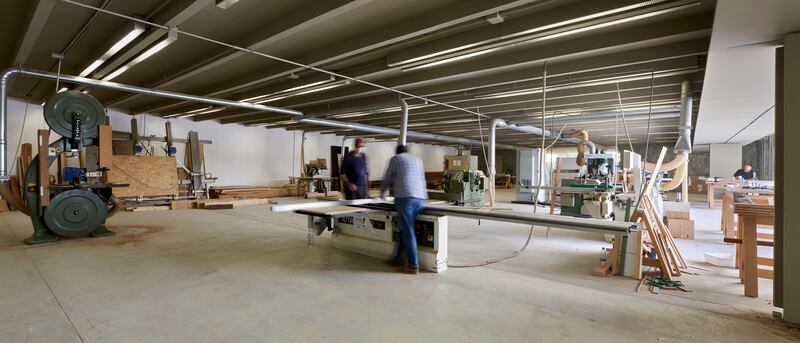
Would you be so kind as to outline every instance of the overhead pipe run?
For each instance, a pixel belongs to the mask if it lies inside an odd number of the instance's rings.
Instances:
[[[530,126],[520,126],[516,124],[509,123],[505,120],[501,119],[494,119],[491,123],[489,130],[489,145],[488,168],[490,184],[490,187],[493,187],[496,174],[496,151],[497,147],[505,148],[501,145],[496,144],[496,132],[498,127],[501,128],[511,129],[517,131],[529,133],[547,138],[554,138],[558,134],[553,134],[552,132],[541,128]],[[567,142],[578,143],[582,142],[579,139],[560,136],[559,139]],[[494,196],[490,194],[490,206],[494,206]]]
[[[672,161],[662,164],[660,170],[664,172],[675,170],[671,181],[660,186],[659,189],[663,191],[672,191],[682,184],[681,197],[681,202],[688,202],[688,169],[689,155],[692,151],[691,138],[691,123],[692,115],[693,97],[691,87],[691,80],[684,80],[681,85],[681,96],[679,126],[679,137],[673,150],[677,155]],[[645,169],[650,170],[654,169],[655,165],[651,163],[645,163]]]
[[[356,123],[343,122],[324,119],[310,118],[303,118],[295,121],[298,123],[310,125],[324,126],[342,129],[352,130],[362,132],[395,136],[400,136],[400,130],[396,129]],[[466,145],[479,146],[484,143],[479,140],[434,134],[422,132],[411,131],[407,131],[405,136],[422,140],[438,141]],[[514,150],[521,147],[512,145],[500,144],[500,148]]]
[[[407,128],[408,122],[409,108],[407,103],[404,99],[400,98],[401,116],[401,122],[400,133],[398,139],[398,145],[405,146],[407,142]]]
[[[109,89],[170,98],[252,110],[279,113],[294,116],[303,116],[302,112],[295,110],[245,102],[198,96],[149,88],[140,87],[112,82],[35,70],[16,68],[5,69],[0,77],[0,180],[8,180],[7,160],[7,140],[8,98],[8,83],[13,76],[20,75],[49,80],[57,80],[69,83],[88,85]]]

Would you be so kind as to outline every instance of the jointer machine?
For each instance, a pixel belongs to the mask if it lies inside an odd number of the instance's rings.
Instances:
[[[120,206],[112,191],[115,187],[126,187],[128,184],[116,184],[107,182],[107,173],[111,166],[112,146],[112,129],[107,124],[104,108],[93,96],[72,90],[57,93],[44,104],[44,118],[50,130],[38,129],[38,149],[22,177],[22,184],[20,198],[11,192],[9,182],[3,182],[2,195],[4,199],[31,218],[34,234],[23,241],[27,244],[38,244],[56,241],[61,237],[106,236],[115,234],[105,226],[106,219],[116,213]],[[51,181],[49,169],[54,161],[59,161],[59,178]],[[79,160],[78,166],[62,166],[62,161]],[[62,137],[49,144],[51,130]]]

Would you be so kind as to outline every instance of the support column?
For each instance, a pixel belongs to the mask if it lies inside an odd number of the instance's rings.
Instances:
[[[776,67],[776,110],[775,121],[776,149],[776,195],[775,256],[774,305],[784,308],[784,320],[800,325],[800,271],[800,229],[800,211],[796,211],[800,206],[800,178],[795,176],[800,168],[800,160],[797,156],[797,147],[800,143],[797,133],[800,129],[800,93],[800,34],[785,36],[784,47],[777,50]]]

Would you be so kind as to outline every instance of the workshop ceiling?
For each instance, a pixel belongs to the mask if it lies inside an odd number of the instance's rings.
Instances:
[[[618,119],[620,99],[624,105],[627,129],[634,144],[646,142],[648,129],[651,143],[672,143],[677,137],[680,83],[687,79],[693,82],[695,118],[699,102],[716,2],[704,0],[539,0],[435,0],[239,0],[224,9],[214,0],[82,0],[78,2],[129,16],[133,16],[234,45],[332,71],[482,113],[483,117],[416,99],[410,99],[410,130],[481,139],[492,117],[541,126],[543,73],[546,61],[546,128],[555,131],[589,130],[593,140],[606,146],[627,143],[623,122]],[[95,61],[103,59],[87,76],[101,80],[117,72],[111,81],[199,95],[257,102],[300,110],[307,116],[399,128],[398,94],[363,84],[330,79],[328,75],[183,35],[139,63],[131,64],[145,52],[171,37],[166,30],[149,26],[129,44],[109,58],[100,57],[133,26],[132,21],[58,0],[12,1],[4,8],[4,41],[0,53],[3,64],[56,72],[59,65],[50,52],[64,53],[60,72],[77,76]],[[355,136],[353,131],[295,123],[287,115],[222,108],[207,109],[208,105],[100,89],[86,89],[105,105],[132,112],[271,128],[297,129]],[[58,90],[53,82],[21,78],[11,85],[11,95],[41,102]],[[503,130],[498,133],[498,142],[532,147],[538,141],[529,134]],[[85,90],[76,84],[67,87]]]
[[[800,0],[776,0],[760,1],[756,6],[752,0],[727,0],[719,3],[716,10],[708,60],[707,75],[703,90],[705,97],[697,117],[695,140],[696,144],[717,143],[733,143],[746,144],[774,133],[775,77],[776,46],[782,45],[783,36],[792,32],[800,32]]]

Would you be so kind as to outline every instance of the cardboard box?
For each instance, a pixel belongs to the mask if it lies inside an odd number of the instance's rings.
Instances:
[[[687,239],[694,240],[694,220],[688,219],[668,218],[668,223],[667,225],[671,234],[673,238]]]

